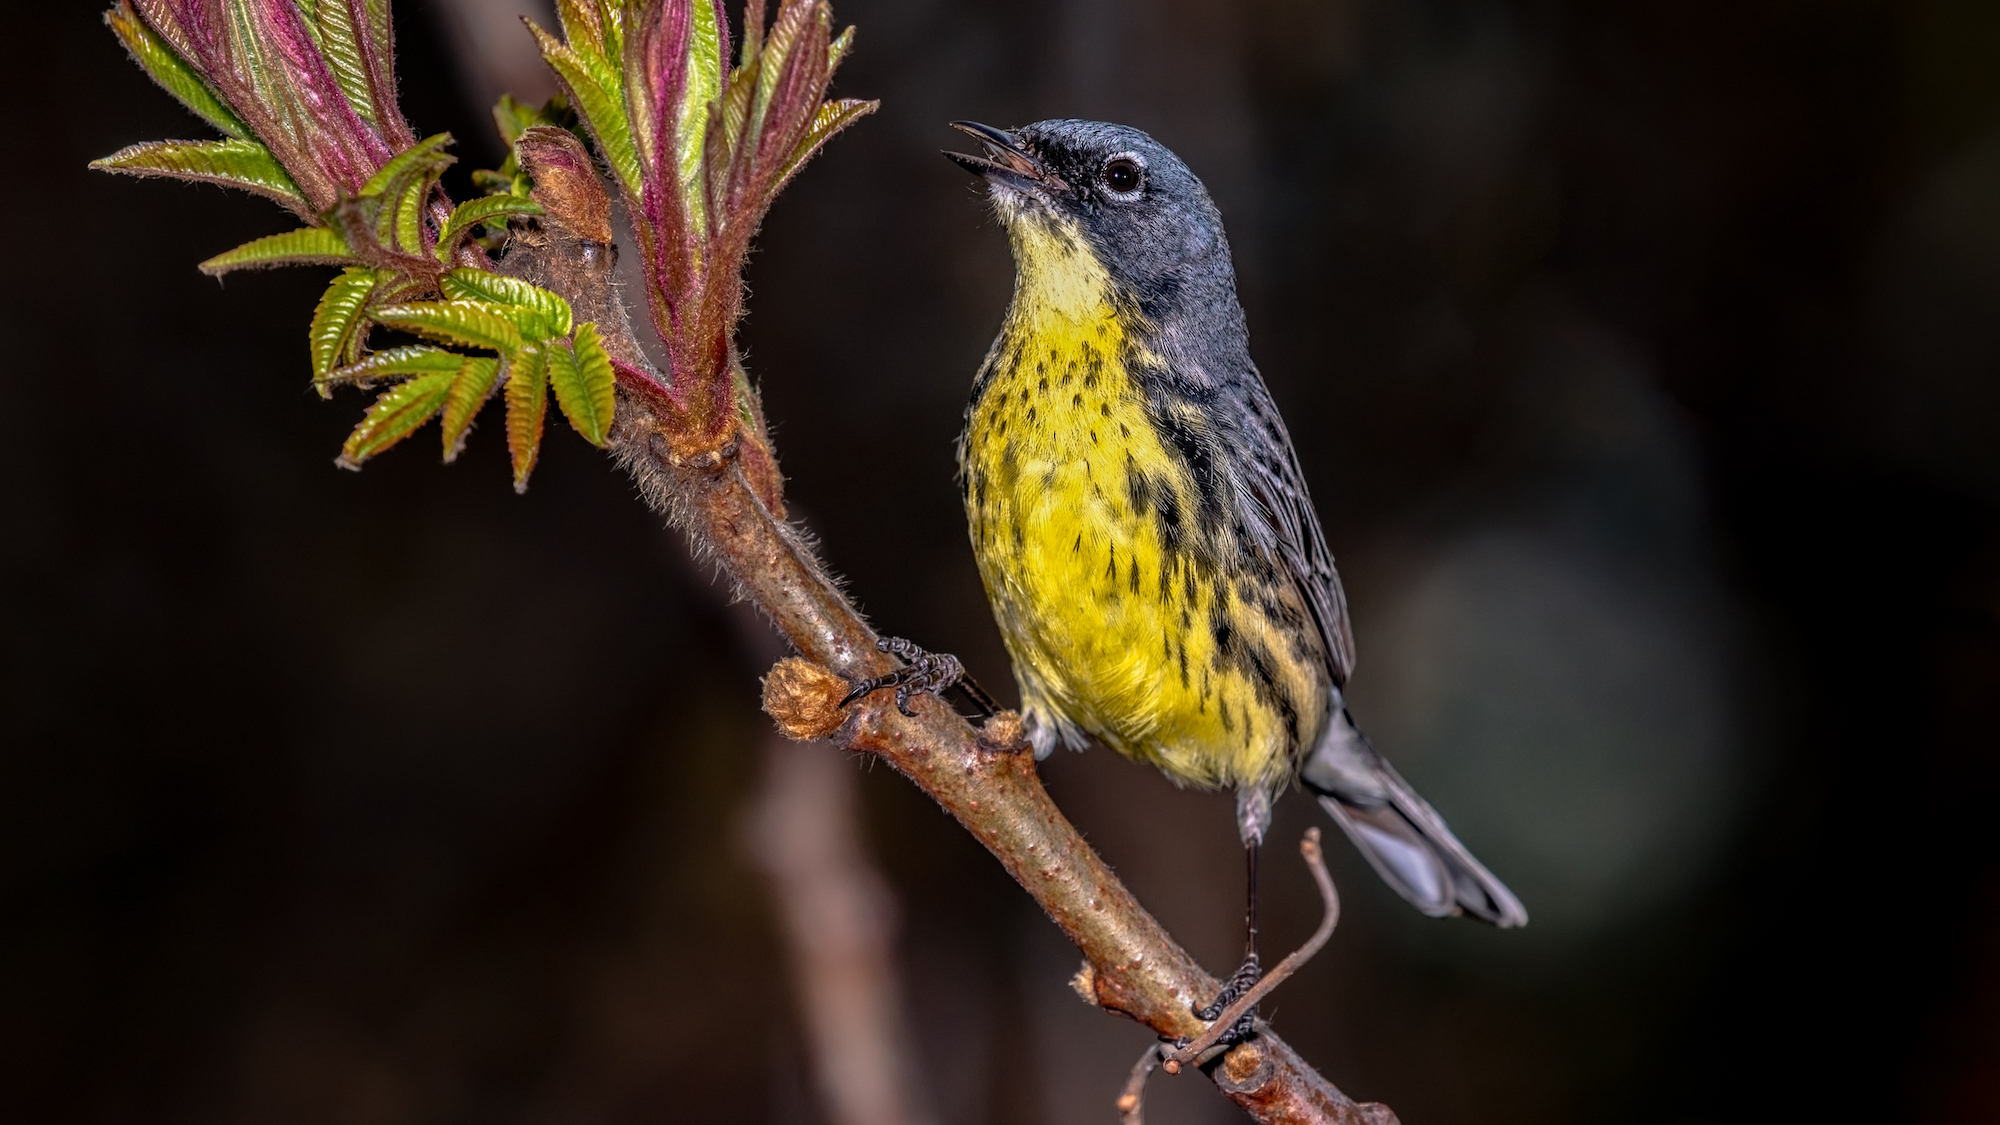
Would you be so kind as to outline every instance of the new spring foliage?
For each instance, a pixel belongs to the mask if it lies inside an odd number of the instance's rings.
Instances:
[[[668,369],[663,381],[645,377],[641,386],[679,453],[713,451],[736,436],[763,444],[753,395],[732,362],[731,335],[742,310],[741,273],[751,240],[776,194],[832,136],[880,103],[860,100],[826,101],[827,86],[852,41],[852,28],[835,38],[830,7],[822,0],[782,0],[767,29],[763,0],[752,0],[743,17],[744,35],[732,67],[729,28],[718,0],[558,0],[561,38],[534,26],[540,48],[593,141],[634,223],[644,264],[649,313],[665,346]]]
[[[601,447],[611,434],[619,385],[644,396],[678,450],[712,451],[740,436],[771,466],[754,395],[732,355],[731,334],[743,302],[740,275],[749,242],[776,192],[829,137],[876,103],[824,100],[827,83],[852,36],[833,37],[825,0],[783,0],[767,32],[761,0],[746,13],[739,62],[731,67],[727,24],[715,0],[562,0],[562,40],[530,25],[569,99],[537,110],[506,97],[494,115],[510,145],[531,127],[555,128],[580,117],[626,206],[641,243],[650,308],[669,362],[663,378],[612,362],[594,324],[577,325],[562,296],[496,272],[478,236],[545,216],[517,159],[476,179],[494,194],[454,206],[438,182],[452,162],[446,133],[419,139],[398,107],[389,0],[120,0],[105,20],[141,68],[223,138],[134,144],[92,165],[108,171],[214,183],[255,192],[284,206],[305,225],[221,253],[200,265],[209,274],[287,265],[334,266],[340,269],[317,305],[308,330],[312,379],[323,395],[342,385],[384,387],[340,452],[343,467],[358,466],[438,417],[445,461],[455,459],[482,404],[502,397],[515,486],[523,489],[537,459],[549,394],[578,433]],[[376,351],[369,342],[375,326],[399,330],[426,342]],[[608,214],[575,228],[608,242]]]

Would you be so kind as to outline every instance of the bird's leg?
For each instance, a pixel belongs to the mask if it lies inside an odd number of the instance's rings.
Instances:
[[[1246,952],[1244,961],[1223,985],[1214,1000],[1207,1006],[1193,1009],[1193,1014],[1205,1021],[1214,1021],[1232,1004],[1257,984],[1262,975],[1258,951],[1258,877],[1260,837],[1252,836],[1245,840],[1247,879]],[[1220,1041],[1227,1043],[1239,1042],[1253,1034],[1255,1013],[1254,1009],[1242,1015]]]
[[[843,707],[877,690],[894,688],[896,706],[903,715],[915,717],[908,704],[912,695],[923,694],[939,695],[956,685],[986,718],[998,713],[998,705],[964,670],[958,658],[949,654],[934,654],[905,639],[885,637],[877,640],[878,650],[897,656],[905,662],[905,666],[892,673],[863,680],[840,702]]]
[[[1260,840],[1254,839],[1246,843],[1246,874],[1247,896],[1246,925],[1246,964],[1255,965],[1258,961],[1258,881]]]

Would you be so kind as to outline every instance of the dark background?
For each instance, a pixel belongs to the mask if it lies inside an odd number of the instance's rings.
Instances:
[[[744,336],[800,511],[882,629],[960,653],[991,687],[1009,680],[963,535],[950,452],[970,375],[999,321],[1012,276],[1003,238],[965,177],[937,156],[947,119],[1117,118],[1151,130],[1204,176],[1230,223],[1256,355],[1287,417],[1351,592],[1362,658],[1352,697],[1362,722],[1535,914],[1520,933],[1417,918],[1336,846],[1348,914],[1329,949],[1268,1008],[1287,1037],[1346,1090],[1421,1122],[2000,1121],[2000,871],[1993,841],[2000,678],[2000,7],[1977,0],[1408,0],[843,0],[836,15],[862,29],[838,92],[885,99],[782,198],[765,229]],[[320,404],[307,389],[304,329],[323,279],[310,270],[206,281],[194,262],[287,222],[260,200],[85,172],[85,162],[133,141],[204,132],[128,63],[87,3],[10,6],[4,396],[0,411],[0,1119],[13,1123],[817,1121],[771,908],[740,841],[765,723],[731,610],[603,456],[561,431],[520,499],[490,419],[458,466],[439,468],[427,432],[355,476],[330,465],[363,400]],[[1075,954],[980,849],[893,771],[862,767],[872,845],[901,897],[903,961],[929,1101],[942,1123],[1101,1122],[1144,1031],[1082,1007],[1064,988]],[[1149,770],[1097,753],[1048,762],[1050,787],[1139,894],[1212,970],[1234,964],[1240,882],[1228,798],[1175,792]],[[452,129],[468,169],[496,158],[478,68],[448,61],[464,30],[433,0],[399,6],[405,101],[419,132]],[[1268,861],[1271,945],[1301,939],[1318,910],[1302,868],[1280,847]],[[1202,1082],[1159,1083],[1157,1121],[1240,1120]],[[1294,796],[1276,831],[1291,840],[1315,815]]]

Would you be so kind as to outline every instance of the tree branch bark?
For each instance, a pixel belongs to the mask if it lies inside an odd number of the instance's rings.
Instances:
[[[1205,1029],[1190,1009],[1214,996],[1219,986],[1137,901],[1062,814],[1043,788],[1016,721],[1005,715],[987,724],[990,742],[935,696],[913,699],[914,718],[902,716],[880,692],[855,704],[826,735],[835,745],[879,755],[918,785],[985,845],[1079,948],[1086,962],[1075,983],[1080,994],[1101,1007],[1127,1015],[1167,1038],[1194,1037]],[[895,661],[875,649],[877,636],[825,572],[802,536],[759,498],[730,447],[696,459],[676,456],[644,400],[621,394],[612,450],[654,508],[690,534],[699,552],[719,566],[803,658],[847,682],[891,671]],[[1220,1089],[1259,1122],[1270,1124],[1390,1125],[1397,1119],[1386,1106],[1356,1103],[1315,1071],[1276,1035],[1266,1031],[1204,1067]],[[560,293],[573,305],[577,321],[596,320],[614,357],[638,367],[645,362],[616,291],[612,248],[567,234],[557,214],[534,242],[516,243],[502,269]],[[784,661],[774,670],[765,694],[799,690],[797,680],[826,675],[801,661]]]

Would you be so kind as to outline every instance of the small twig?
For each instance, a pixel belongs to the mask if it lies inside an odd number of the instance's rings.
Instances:
[[[1163,1045],[1155,1042],[1149,1046],[1132,1068],[1127,1082],[1116,1103],[1120,1119],[1120,1125],[1143,1125],[1143,1113],[1142,1104],[1144,1087],[1151,1072],[1161,1064]]]
[[[1204,1033],[1182,1048],[1165,1054],[1163,1066],[1169,1074],[1175,1074],[1213,1046],[1245,1014],[1255,1008],[1261,1000],[1314,956],[1329,939],[1338,921],[1340,910],[1339,898],[1323,860],[1319,827],[1308,828],[1300,845],[1300,851],[1311,870],[1324,902],[1324,916],[1314,935],[1218,1016]]]

